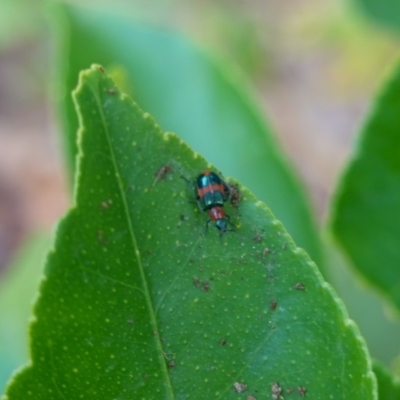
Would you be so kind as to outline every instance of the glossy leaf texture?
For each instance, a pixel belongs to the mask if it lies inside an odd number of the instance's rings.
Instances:
[[[308,252],[319,267],[323,268],[322,251],[307,201],[290,167],[284,158],[260,110],[247,89],[243,79],[234,72],[233,66],[224,65],[197,48],[186,39],[167,29],[144,25],[127,17],[116,14],[112,10],[65,6],[58,25],[63,42],[60,46],[60,59],[56,66],[60,72],[60,81],[65,82],[64,93],[67,97],[63,106],[65,131],[69,150],[70,165],[74,165],[76,140],[77,122],[72,102],[67,95],[75,86],[79,71],[94,63],[100,63],[109,70],[119,68],[126,73],[125,83],[140,105],[154,116],[164,131],[175,132],[198,152],[202,154],[226,175],[234,176],[253,191],[257,197],[266,203],[283,222],[297,244]]]
[[[264,205],[242,186],[238,186],[243,198],[239,203],[225,204],[236,232],[227,232],[220,238],[214,226],[205,234],[206,215],[191,201],[193,194],[185,178],[192,179],[203,169],[212,167],[173,134],[163,134],[150,116],[144,113],[125,95],[121,94],[101,66],[94,66],[81,74],[80,83],[75,95],[81,122],[79,141],[79,167],[77,177],[76,205],[59,224],[54,251],[49,256],[31,329],[31,364],[15,377],[8,388],[6,399],[141,399],[263,399],[281,395],[296,398],[306,395],[308,399],[334,398],[375,399],[375,381],[363,342],[355,326],[347,317],[342,304],[304,251],[296,247],[282,226]]]
[[[396,69],[393,78],[388,81],[373,110],[361,134],[356,154],[349,164],[340,184],[332,212],[332,229],[337,241],[355,266],[364,276],[400,309],[400,248],[398,244],[400,236],[400,77],[400,68]]]

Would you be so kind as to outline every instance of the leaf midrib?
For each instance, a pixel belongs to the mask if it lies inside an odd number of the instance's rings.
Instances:
[[[162,373],[165,378],[164,380],[166,389],[171,399],[175,399],[169,375],[167,369],[163,354],[164,354],[159,333],[155,310],[147,283],[137,244],[130,215],[125,191],[121,180],[121,176],[111,142],[110,136],[102,106],[100,90],[99,88],[95,88],[87,81],[88,86],[91,90],[94,98],[98,106],[105,134],[109,149],[112,162],[116,173],[115,175],[117,180],[118,186],[123,204],[123,207],[128,225],[129,232],[137,261],[139,266],[140,276],[144,290],[143,292],[150,316],[150,322],[157,334],[153,335],[156,349]],[[120,93],[121,101],[126,101]]]

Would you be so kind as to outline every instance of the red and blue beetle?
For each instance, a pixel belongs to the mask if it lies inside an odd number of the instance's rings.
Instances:
[[[207,228],[210,221],[214,221],[216,227],[219,231],[221,235],[228,231],[233,231],[233,229],[228,228],[229,220],[229,216],[225,214],[223,207],[225,202],[229,200],[231,196],[231,188],[214,172],[209,170],[205,170],[196,178],[196,199],[202,211],[208,211],[209,215],[209,219],[207,221]]]

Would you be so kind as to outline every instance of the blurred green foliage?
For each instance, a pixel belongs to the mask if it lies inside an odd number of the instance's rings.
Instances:
[[[18,0],[2,0],[0,6],[0,49],[7,47],[10,47],[25,41],[33,41],[39,34],[42,30],[42,27],[45,22],[45,15],[42,1]]]
[[[371,19],[394,32],[400,33],[400,3],[396,0],[382,0],[378,1],[370,0],[355,0],[356,2],[366,13]]]
[[[95,9],[85,9],[69,6],[61,12],[56,5],[50,5],[48,18],[57,31],[55,49],[58,58],[54,86],[65,107],[60,112],[67,144],[64,148],[69,164],[66,168],[73,177],[77,121],[69,95],[76,82],[78,72],[95,61],[105,64],[118,81],[144,108],[155,116],[164,130],[172,130],[179,134],[227,175],[238,178],[268,204],[294,237],[297,244],[305,247],[337,289],[366,338],[370,352],[388,364],[399,354],[399,323],[393,315],[388,318],[382,310],[385,306],[381,298],[359,287],[359,275],[349,274],[342,260],[331,247],[322,248],[302,189],[285,159],[248,88],[247,78],[255,83],[269,71],[284,41],[277,34],[272,41],[265,32],[269,32],[267,24],[255,24],[244,7],[218,2],[188,5],[178,1],[146,3],[136,0],[135,4],[119,1],[113,7],[126,15],[122,18],[108,11],[109,2],[93,2]],[[397,173],[393,176],[393,168],[382,167],[389,160],[384,153],[379,154],[379,141],[385,143],[391,131],[391,142],[397,140],[398,123],[396,113],[398,97],[394,78],[385,88],[389,101],[379,100],[369,120],[377,121],[366,126],[354,157],[348,168],[332,209],[336,223],[335,233],[357,270],[375,286],[381,281],[381,293],[386,297],[397,298],[398,287],[393,284],[398,278],[396,235],[397,211],[392,212],[380,202],[386,198],[396,207]],[[306,28],[309,39],[316,31],[321,47],[330,44],[340,56],[332,62],[331,85],[349,89],[372,85],[371,74],[393,59],[397,42],[361,21],[355,10],[341,14],[326,11],[322,19],[320,11],[332,4],[311,4],[304,11],[308,17],[300,28],[295,17],[290,21],[288,39],[296,41],[298,32]],[[1,331],[4,338],[12,336],[15,344],[10,348],[9,339],[0,340],[1,378],[3,383],[12,369],[26,358],[21,330],[28,311],[27,301],[34,289],[35,278],[26,279],[25,275],[40,275],[28,262],[16,262],[14,278],[4,279],[3,303],[0,309],[0,324],[5,330]],[[4,1],[0,4],[0,49],[43,34],[44,2]],[[399,29],[398,2],[355,0],[374,21],[395,32]],[[211,48],[225,59],[222,63],[166,28],[174,26],[205,47]],[[377,368],[380,398],[391,398],[393,379]],[[182,24],[177,15],[192,7],[192,13],[186,24]],[[394,144],[389,147],[393,160],[399,160],[398,147]],[[323,251],[328,251],[328,265],[322,262]],[[345,205],[345,198],[353,200],[351,209]],[[369,218],[376,209],[381,217]],[[371,145],[366,152],[364,144],[369,141]],[[369,168],[356,168],[361,162]],[[359,239],[366,235],[372,242]],[[238,66],[247,76],[239,75]],[[343,233],[353,231],[350,238]],[[356,247],[358,256],[351,254]],[[246,136],[237,134],[246,131]]]
[[[400,263],[400,248],[397,243],[400,236],[400,115],[400,68],[396,69],[393,76],[387,83],[383,92],[376,102],[375,108],[366,124],[357,147],[357,152],[342,179],[333,209],[332,229],[335,236],[350,258],[352,262],[368,280],[390,299],[400,313]]]
[[[27,336],[28,324],[32,311],[32,306],[37,294],[37,287],[43,272],[43,266],[51,244],[51,239],[46,235],[41,235],[37,234],[20,251],[6,273],[1,276],[0,289],[0,390],[1,393],[12,372],[27,362],[28,354],[28,345]]]
[[[376,361],[374,363],[374,372],[377,378],[378,384],[378,398],[384,400],[400,400],[400,382],[398,378],[394,378],[391,374],[389,370],[382,364]]]

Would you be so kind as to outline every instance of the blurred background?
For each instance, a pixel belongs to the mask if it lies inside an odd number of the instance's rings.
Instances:
[[[224,58],[236,68],[240,69],[249,81],[287,156],[294,165],[307,189],[318,220],[322,221],[327,211],[328,200],[338,174],[351,150],[351,146],[376,91],[396,59],[400,46],[399,35],[387,25],[375,21],[368,12],[368,4],[336,0],[242,1],[229,0],[190,2],[181,0],[125,1],[114,1],[115,6],[141,20],[180,31],[202,47]],[[46,15],[46,4],[37,0],[0,0],[0,270],[6,266],[12,255],[24,239],[34,232],[50,230],[69,205],[67,184],[58,140],[58,128],[50,97],[52,69],[51,33]]]
[[[200,2],[179,0],[113,0],[112,7],[141,21],[178,31],[207,51],[213,53],[239,71],[249,83],[287,158],[291,162],[305,186],[318,223],[322,226],[327,215],[331,195],[338,177],[352,151],[354,142],[378,90],[398,58],[400,47],[400,6],[389,1],[375,2],[371,0],[252,0],[204,0]],[[70,204],[70,190],[65,168],[54,101],[54,40],[48,17],[52,2],[35,0],[0,0],[0,279],[18,249],[27,238],[51,231]],[[372,350],[388,363],[398,351],[388,340],[387,348]],[[354,309],[361,315],[367,304],[362,298]],[[395,338],[399,338],[400,327],[385,328]],[[347,272],[341,270],[342,280],[351,280]],[[92,0],[85,3],[108,4],[112,2]],[[351,299],[344,299],[352,315]],[[386,342],[376,333],[376,343]],[[363,331],[362,322],[356,319]]]

